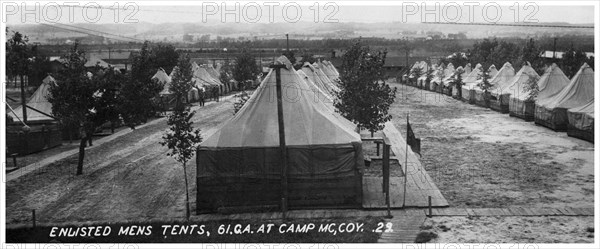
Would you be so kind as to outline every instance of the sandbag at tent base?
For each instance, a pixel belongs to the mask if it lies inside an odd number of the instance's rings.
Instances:
[[[510,112],[509,110],[509,116],[514,117],[520,118],[528,122],[534,121],[534,117],[533,113],[522,113]]]
[[[428,90],[432,90],[430,89],[431,87],[430,85],[433,83],[426,81],[423,87],[423,89]]]
[[[448,96],[452,97],[453,95],[453,88],[451,87],[442,87],[442,93]]]
[[[506,104],[502,103],[502,101],[491,99],[490,102],[490,107],[491,109],[499,112],[504,114],[509,113],[509,108],[508,104]]]
[[[244,210],[250,207],[263,207],[256,211],[279,211],[281,203],[281,179],[276,179],[239,177],[233,178],[218,177],[216,178],[197,178],[197,185],[198,189],[196,207],[197,213],[215,213],[223,209],[234,210]],[[288,188],[289,192],[288,209],[328,208],[362,208],[362,177],[354,176],[313,179],[288,179]],[[277,210],[268,210],[273,208]]]
[[[20,123],[7,124],[6,129],[6,143],[8,154],[17,153],[19,156],[34,153],[48,149],[61,145],[62,141],[62,133],[57,122],[47,122],[43,123],[27,123],[30,128],[29,132],[24,132],[22,128],[24,126]]]
[[[516,117],[520,118],[528,122],[533,121],[534,121],[535,103],[536,102],[530,101],[524,101],[513,99],[510,100],[512,101],[521,102],[515,105],[519,106],[519,108],[509,106],[509,116]]]
[[[568,124],[567,127],[567,134],[568,136],[578,138],[589,142],[594,143],[594,131],[592,130],[582,130],[577,128],[570,124]]]
[[[472,105],[473,104],[482,107],[488,108],[490,107],[490,103],[491,95],[489,92],[486,93],[474,90],[473,101]],[[486,100],[487,98],[487,102]]]
[[[567,110],[563,108],[556,108],[549,110],[542,109],[538,106],[536,106],[535,114],[534,119],[535,124],[543,126],[558,132],[566,131],[568,123],[567,114]],[[549,118],[539,118],[543,116],[539,112],[545,112],[544,116],[549,115]]]
[[[461,98],[462,101],[470,104],[474,104],[475,102],[475,90],[468,90],[462,89],[462,94]]]
[[[428,90],[433,92],[437,92],[438,86],[439,85],[434,82],[430,82],[429,85],[429,86]]]

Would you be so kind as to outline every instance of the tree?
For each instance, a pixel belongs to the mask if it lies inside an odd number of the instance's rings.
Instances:
[[[426,72],[426,76],[425,74],[426,79],[425,83],[425,87],[428,91],[429,88],[430,83],[431,85],[431,80],[433,79],[435,75],[435,70],[434,72],[433,67],[428,67],[428,70]]]
[[[219,80],[223,83],[227,84],[231,83],[232,79],[232,71],[231,67],[229,63],[227,63],[223,65],[222,66],[219,73]]]
[[[243,107],[250,97],[248,93],[245,91],[240,91],[242,92],[234,97],[238,99],[233,105],[234,105],[234,115]]]
[[[461,52],[457,52],[455,53],[454,53],[449,56],[448,57],[448,61],[454,65],[456,67],[460,66],[465,65],[468,63],[468,58],[466,54]]]
[[[172,71],[172,70],[178,62],[179,55],[176,50],[174,46],[170,44],[164,45],[160,44],[152,48],[151,53],[152,66],[155,68],[162,68],[168,72]]]
[[[421,69],[423,68],[417,66],[417,67],[411,69],[410,74],[411,72],[411,76],[413,76],[413,82],[409,82],[411,84],[415,85],[419,77],[424,73],[424,69]],[[408,80],[410,81],[410,79]]]
[[[577,50],[572,46],[564,53],[562,63],[561,69],[562,68],[567,77],[571,78],[572,77],[577,73],[580,68],[588,59],[586,55],[583,51],[579,50]]]
[[[247,80],[251,80],[254,81],[258,75],[260,71],[255,59],[251,54],[244,50],[235,60],[235,65],[233,69],[233,78],[238,82],[243,82]]]
[[[163,89],[163,84],[159,82],[150,79],[156,72],[157,68],[153,65],[152,52],[149,47],[149,43],[146,41],[141,48],[139,53],[135,54],[132,59],[132,63],[131,72],[121,85],[119,99],[119,110],[126,125],[133,128],[138,124],[147,121],[147,119],[154,116],[160,108],[160,104],[158,100],[159,94]]]
[[[97,127],[110,120],[115,115],[112,111],[114,106],[114,96],[110,93],[116,86],[120,82],[113,69],[109,69],[108,73],[98,73],[95,75],[89,75],[85,66],[86,61],[85,54],[79,47],[79,42],[75,43],[68,53],[63,57],[65,69],[58,75],[56,84],[50,84],[50,94],[47,99],[52,105],[52,113],[63,122],[79,124],[80,130],[80,136],[79,157],[76,175],[81,175],[83,172],[83,162],[85,154],[86,142],[90,140]]]
[[[114,134],[115,125],[121,122],[120,116],[120,109],[118,105],[122,102],[119,101],[120,96],[119,96],[122,83],[126,81],[126,77],[117,69],[112,67],[105,70],[100,71],[97,78],[100,87],[98,91],[95,92],[96,97],[96,105],[97,109],[94,118],[98,120],[95,120],[94,123],[100,123],[105,120],[111,122],[111,130]]]
[[[484,99],[486,107],[489,107],[490,96],[489,95],[489,90],[492,86],[489,81],[490,79],[490,74],[489,68],[486,70],[482,70],[482,72],[480,74],[481,82],[480,82],[477,84],[479,88],[483,90],[484,94]]]
[[[460,68],[455,71],[455,78],[450,85],[450,87],[452,87],[456,89],[457,91],[458,99],[462,99],[462,92],[461,90],[463,85],[462,74],[464,73],[464,69]]]
[[[482,42],[477,42],[473,45],[473,49],[471,51],[470,61],[474,64],[484,62],[488,62],[491,58],[495,49],[496,49],[498,45],[498,41],[495,38],[492,40],[486,38],[481,41]]]
[[[521,52],[521,56],[519,66],[523,63],[529,62],[532,66],[538,73],[543,72],[545,64],[539,56],[541,49],[536,44],[534,39],[530,38],[526,43]]]
[[[287,57],[287,58],[291,63],[292,65],[296,64],[296,60],[295,53],[293,51],[289,50],[290,51],[286,51],[282,53],[283,55]]]
[[[302,65],[306,62],[310,63],[311,64],[315,63],[317,61],[314,57],[314,55],[308,52],[304,52],[303,56],[302,54],[302,59],[300,60],[300,64]]]
[[[525,83],[523,89],[524,93],[528,93],[528,95],[526,101],[530,102],[531,101],[535,101],[536,98],[539,92],[539,87],[537,83],[538,82],[540,77],[537,75],[526,74],[528,75],[528,79]]]
[[[178,70],[176,70],[173,76],[169,90],[174,93],[176,100],[176,104],[175,109],[183,109],[184,104],[182,100],[187,98],[188,94],[193,86],[192,82],[193,74],[190,58],[186,55],[180,57],[177,64]]]
[[[199,129],[193,129],[191,119],[194,115],[195,111],[190,112],[189,108],[179,102],[172,113],[168,117],[167,123],[170,127],[168,132],[163,135],[163,141],[161,141],[161,146],[167,146],[170,151],[167,155],[172,157],[183,166],[185,183],[186,199],[186,218],[190,217],[189,195],[187,175],[187,163],[193,156],[195,146],[202,141]],[[187,71],[191,72],[191,65],[189,65],[189,57],[185,56],[179,59],[178,66],[181,70],[177,70],[174,76],[170,90],[174,92],[180,100],[182,95],[187,93],[192,86],[188,83],[191,78]]]
[[[352,45],[342,57],[342,63],[340,79],[340,91],[335,94],[337,98],[334,103],[337,112],[353,122],[360,128],[364,128],[373,133],[384,128],[384,123],[391,120],[392,116],[388,112],[390,105],[394,102],[397,89],[391,87],[385,83],[385,75],[383,68],[386,55],[386,51],[371,51],[369,47],[361,45],[360,41]]]
[[[6,41],[6,68],[8,76],[17,77],[17,75],[20,79],[21,97],[22,104],[24,104],[26,99],[25,94],[25,87],[24,76],[28,75],[31,67],[31,63],[33,55],[32,50],[28,43],[29,41],[28,37],[23,35],[18,32],[14,32],[12,37]],[[27,124],[27,108],[22,108],[23,112],[23,121]]]

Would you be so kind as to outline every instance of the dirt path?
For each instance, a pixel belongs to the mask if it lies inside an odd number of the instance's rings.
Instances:
[[[72,156],[10,182],[6,183],[7,191],[7,223],[19,223],[31,221],[31,210],[36,209],[38,222],[90,221],[121,221],[130,219],[184,217],[185,213],[184,207],[185,197],[183,175],[183,168],[167,155],[167,148],[159,144],[167,127],[165,119],[159,122],[142,128],[91,149],[86,154],[83,176],[75,176],[77,155]],[[201,129],[203,137],[213,132],[215,127],[231,117],[233,99],[229,99],[200,108],[193,119],[196,127]],[[195,159],[188,168],[192,201],[195,191]]]
[[[522,206],[533,207],[594,206],[594,144],[567,136],[566,132],[556,132],[523,120],[480,107],[464,103],[447,96],[402,85],[394,84],[398,89],[398,97],[390,112],[394,115],[393,121],[402,133],[406,131],[406,113],[410,111],[410,121],[416,136],[422,138],[422,163],[452,207],[499,207]]]

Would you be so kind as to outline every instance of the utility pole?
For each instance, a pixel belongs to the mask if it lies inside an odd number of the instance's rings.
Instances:
[[[556,37],[554,37],[553,52],[553,60],[556,60],[556,42],[558,38]]]
[[[289,34],[286,34],[286,46],[288,53],[290,51],[289,48]]]

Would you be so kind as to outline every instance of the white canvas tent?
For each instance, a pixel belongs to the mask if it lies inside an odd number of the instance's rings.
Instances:
[[[47,98],[50,94],[50,84],[56,84],[55,80],[52,76],[48,76],[42,80],[42,83],[34,93],[26,104],[27,105],[36,109],[46,114],[51,115],[52,113],[52,104],[48,102]],[[55,119],[28,108],[26,111],[27,113],[27,121],[51,121]],[[23,120],[23,106],[19,106],[14,109],[14,115],[11,111],[6,112],[12,117],[14,121]]]
[[[513,79],[511,86],[508,87],[509,99],[509,115],[519,117],[528,121],[533,121],[535,106],[531,88],[529,84],[537,83],[539,76],[535,70],[529,64],[522,67]]]
[[[536,102],[542,101],[543,102],[557,94],[568,85],[570,81],[560,68],[554,63],[546,69],[544,74],[543,74],[538,82],[538,86],[539,92],[536,98]]]
[[[482,65],[478,63],[475,67],[467,76],[463,78],[463,84],[461,87],[461,92],[462,90],[461,96],[462,100],[469,101],[474,100],[474,96],[471,96],[471,91],[472,89],[473,91],[477,84],[483,69]]]
[[[581,106],[572,108],[567,110],[568,122],[569,122],[567,130],[568,135],[571,136],[583,139],[587,141],[594,142],[594,98],[585,104]]]
[[[276,91],[276,73],[272,69],[247,102],[232,118],[221,125],[201,143],[197,150],[197,208],[199,212],[213,212],[226,207],[275,206],[281,204],[281,167],[282,163],[279,151],[279,137],[277,101],[273,101]],[[360,135],[354,131],[347,128],[340,120],[330,113],[314,92],[299,90],[311,88],[292,67],[286,57],[279,57],[278,63],[286,65],[280,72],[281,86],[295,84],[296,94],[284,94],[282,103],[288,168],[287,174],[289,199],[289,208],[295,208],[310,206],[361,206],[361,171],[364,167]]]
[[[570,83],[557,94],[550,98],[538,101],[535,110],[535,123],[542,125],[558,131],[566,130],[568,121],[567,114],[567,109],[578,107],[586,104],[594,98],[594,72],[585,62],[575,76],[571,79]]]

